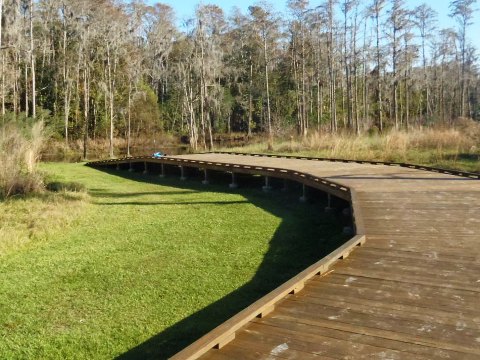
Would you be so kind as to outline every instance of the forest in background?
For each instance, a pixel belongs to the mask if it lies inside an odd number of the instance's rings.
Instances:
[[[476,0],[453,0],[448,4],[452,22],[452,28],[438,28],[436,13],[426,4],[409,9],[403,0],[323,0],[319,6],[311,6],[307,0],[288,0],[288,13],[278,15],[267,2],[255,3],[244,13],[237,9],[227,15],[219,6],[208,4],[198,4],[193,18],[178,26],[172,7],[159,3],[151,6],[141,1],[89,0],[0,0],[0,102],[2,122],[28,123],[38,119],[43,120],[57,139],[66,145],[82,143],[85,158],[92,141],[108,141],[109,156],[114,157],[115,139],[125,139],[128,156],[132,142],[142,137],[159,138],[163,133],[185,138],[193,150],[213,149],[216,134],[244,133],[246,138],[259,133],[272,143],[274,137],[298,135],[301,139],[315,132],[328,133],[346,132],[353,135],[382,133],[391,129],[402,130],[439,125],[452,127],[459,118],[480,119],[480,75],[476,50],[469,41],[468,31],[477,5]]]

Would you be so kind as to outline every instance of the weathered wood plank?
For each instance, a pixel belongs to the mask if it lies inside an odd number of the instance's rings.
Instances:
[[[340,358],[451,359],[476,359],[480,357],[480,312],[477,307],[480,291],[480,184],[478,175],[452,172],[402,164],[380,164],[300,158],[290,158],[209,153],[177,156],[152,161],[198,168],[270,176],[298,181],[351,201],[357,234],[367,235],[368,243],[344,261],[335,263],[339,256],[347,257],[350,250],[329,260],[330,269],[327,276],[315,277],[318,272],[325,273],[326,268],[314,269],[304,278],[294,278],[277,293],[250,307],[179,354],[175,359],[206,358],[215,359]],[[284,343],[289,346],[278,352],[271,352]],[[122,161],[146,161],[144,157]],[[226,345],[220,349],[211,349],[217,344]]]

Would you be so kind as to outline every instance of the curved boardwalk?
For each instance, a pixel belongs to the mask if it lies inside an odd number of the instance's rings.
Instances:
[[[174,158],[239,165],[274,167],[303,172],[350,188],[354,205],[357,233],[366,235],[366,243],[352,252],[349,257],[334,264],[329,271],[306,282],[303,291],[288,295],[276,305],[271,313],[261,318],[255,318],[235,333],[235,338],[220,349],[212,349],[202,354],[201,359],[453,359],[480,359],[480,181],[444,174],[392,166],[218,154],[194,154]],[[193,345],[174,358],[188,358]]]

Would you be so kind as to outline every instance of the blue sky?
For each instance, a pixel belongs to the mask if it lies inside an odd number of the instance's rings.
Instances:
[[[439,20],[439,27],[444,28],[457,26],[456,22],[448,16],[450,0],[406,0],[407,5],[412,8],[424,2],[437,11]],[[172,6],[176,12],[180,24],[181,20],[192,16],[194,12],[195,6],[201,1],[195,0],[162,0],[158,1],[152,0],[146,0],[149,3],[161,2]],[[203,0],[203,3],[209,3],[218,5],[224,9],[227,14],[231,11],[232,7],[237,6],[245,12],[249,6],[255,3],[255,0],[250,1],[234,0],[213,0],[207,1]],[[478,55],[480,52],[480,11],[474,13],[473,25],[469,29],[468,36],[471,42],[476,47]],[[279,11],[285,11],[286,0],[277,0],[269,2],[275,4],[275,8]],[[318,5],[324,1],[320,0],[310,0],[310,6],[313,7]],[[477,3],[476,8],[480,9],[480,0]],[[362,4],[365,1],[361,0]],[[368,3],[372,2],[368,0]]]

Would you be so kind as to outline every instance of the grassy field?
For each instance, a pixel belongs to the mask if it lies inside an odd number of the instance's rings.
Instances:
[[[331,250],[344,240],[340,222],[332,215],[317,211],[320,204],[301,204],[296,201],[298,194],[280,196],[276,193],[265,194],[255,189],[226,192],[226,185],[201,186],[197,180],[182,182],[169,178],[159,181],[158,177],[122,172],[102,172],[77,164],[46,164],[41,167],[59,182],[75,181],[85,185],[87,193],[64,192],[25,198],[14,198],[1,203],[0,306],[0,359],[83,359],[120,357],[126,359],[166,358],[179,350]]]

